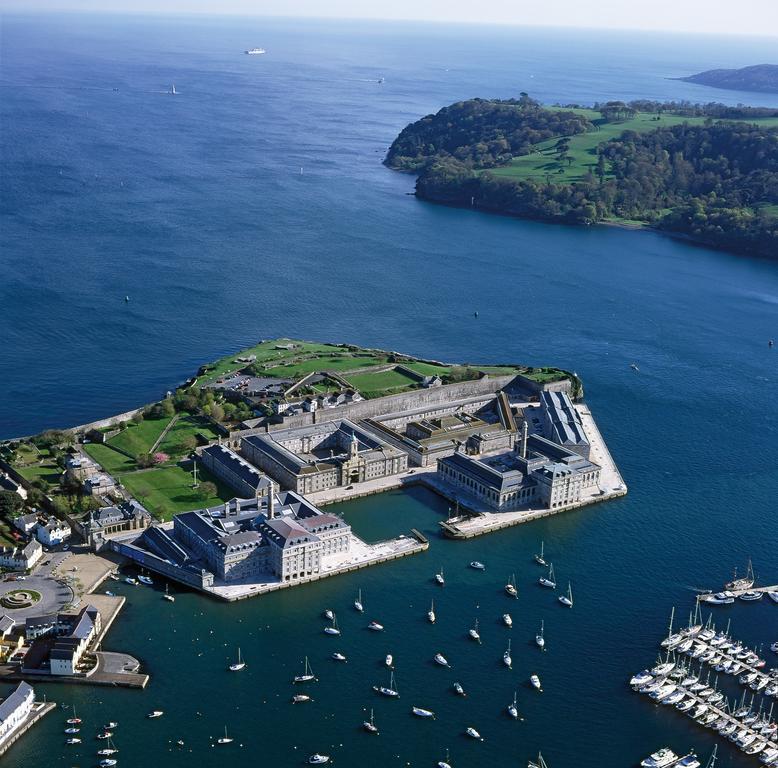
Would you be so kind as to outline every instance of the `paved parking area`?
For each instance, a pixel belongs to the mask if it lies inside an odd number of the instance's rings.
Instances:
[[[4,612],[18,624],[23,624],[26,618],[60,611],[73,600],[74,594],[71,588],[66,584],[48,575],[35,573],[26,577],[23,581],[0,581],[0,596],[9,592],[20,590],[33,590],[41,595],[41,599],[31,606],[26,608],[10,609],[2,607],[0,611]]]

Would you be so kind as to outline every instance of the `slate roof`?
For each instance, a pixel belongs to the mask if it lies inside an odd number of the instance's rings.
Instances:
[[[3,722],[10,718],[24,702],[31,692],[34,696],[34,689],[27,682],[21,682],[17,687],[0,705],[0,722]]]
[[[550,424],[551,432],[550,438],[562,445],[588,445],[589,441],[584,432],[580,416],[574,407],[568,395],[563,392],[553,392],[543,391],[540,396],[541,405]]]
[[[208,456],[215,462],[222,464],[244,482],[257,490],[266,487],[272,483],[269,478],[255,467],[229,448],[217,444],[205,448],[201,453]]]

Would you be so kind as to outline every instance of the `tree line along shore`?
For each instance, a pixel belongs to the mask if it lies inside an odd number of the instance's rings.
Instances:
[[[523,93],[518,99],[498,100],[473,99],[450,105],[407,126],[392,143],[384,162],[389,168],[418,174],[415,193],[423,200],[542,220],[576,224],[613,223],[653,228],[733,252],[775,258],[778,244],[778,109],[679,102],[612,101],[592,106],[544,106]]]

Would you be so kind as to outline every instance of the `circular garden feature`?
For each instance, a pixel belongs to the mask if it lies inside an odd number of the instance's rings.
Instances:
[[[0,603],[4,608],[12,610],[15,609],[28,608],[41,600],[41,594],[35,590],[23,589],[14,590],[5,594],[0,597]]]

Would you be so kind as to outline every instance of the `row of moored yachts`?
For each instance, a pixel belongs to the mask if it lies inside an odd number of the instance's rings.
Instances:
[[[643,671],[631,678],[630,683],[634,690],[648,695],[658,703],[676,708],[700,724],[718,732],[723,737],[727,738],[748,755],[757,755],[764,765],[778,768],[778,725],[772,720],[773,704],[767,713],[763,712],[764,704],[754,711],[754,699],[756,692],[778,697],[778,675],[774,669],[769,674],[760,671],[766,663],[754,652],[723,633],[716,633],[713,628],[694,625],[668,636],[661,644],[668,650],[664,660],[660,658],[654,668]],[[737,681],[753,690],[750,703],[746,704],[746,691],[739,705],[732,705],[715,683],[711,685],[710,674],[714,671],[736,675],[742,672]],[[703,662],[710,666],[707,677],[703,679]],[[700,662],[698,672],[693,671],[694,659]],[[688,654],[689,659],[678,659],[678,654]]]

